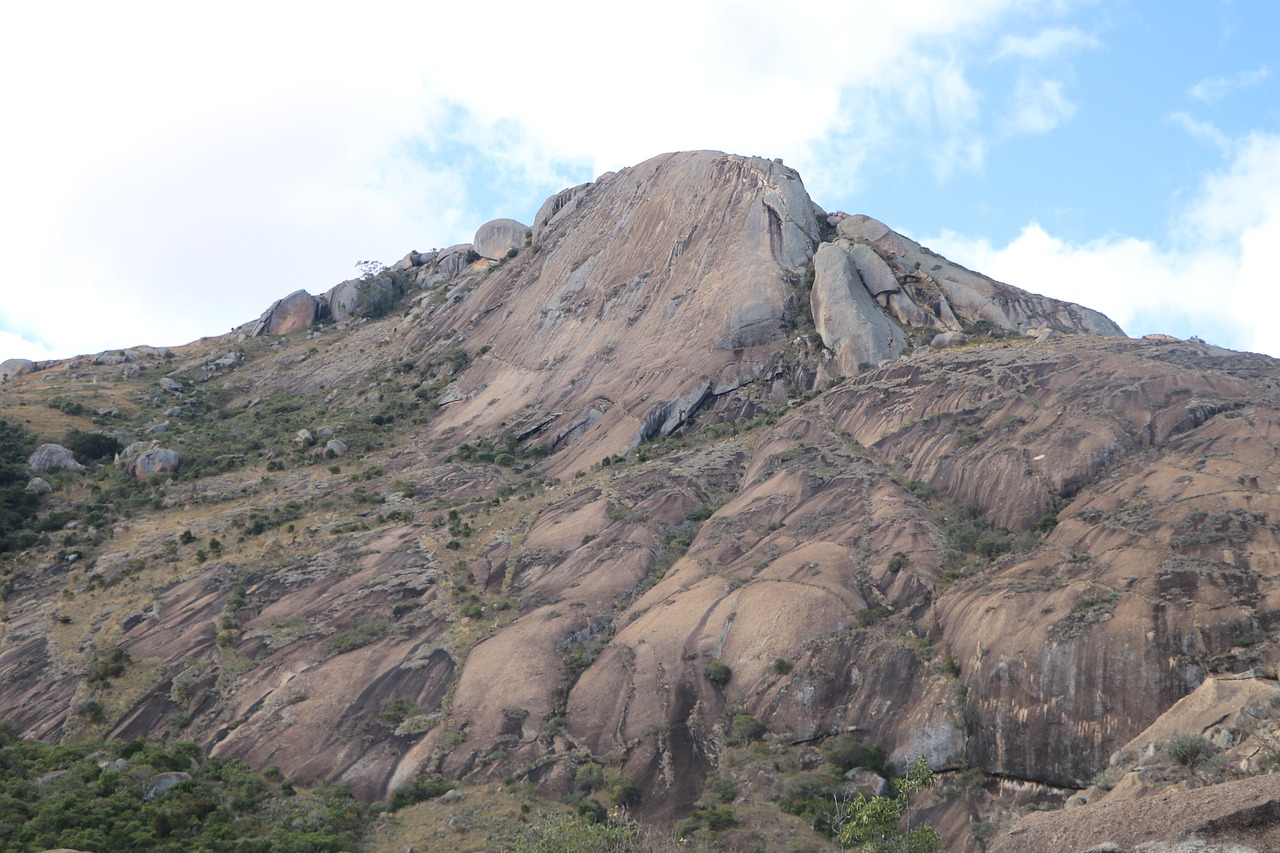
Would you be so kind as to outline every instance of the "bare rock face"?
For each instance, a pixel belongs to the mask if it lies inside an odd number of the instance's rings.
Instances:
[[[796,307],[796,286],[818,239],[813,206],[796,172],[770,161],[708,151],[660,156],[573,192],[574,203],[546,219],[539,254],[527,253],[480,281],[455,308],[442,311],[436,319],[467,331],[471,342],[491,344],[494,356],[469,368],[457,387],[457,401],[441,412],[442,423],[486,431],[527,417],[538,421],[537,441],[559,448],[572,443],[576,452],[560,455],[557,468],[572,470],[635,446],[664,427],[677,401],[701,394],[710,399],[761,371],[783,345]]]
[[[864,242],[897,271],[901,279],[910,284],[908,291],[919,305],[937,305],[932,310],[941,329],[958,329],[956,317],[968,322],[984,319],[999,328],[1022,332],[1044,326],[1066,332],[1082,332],[1101,335],[1123,335],[1122,330],[1107,317],[1088,308],[1043,297],[1003,284],[954,264],[890,229],[880,222],[862,214],[841,219],[837,227],[840,236],[858,242]]]
[[[554,224],[556,220],[566,216],[573,211],[584,197],[585,193],[594,184],[588,183],[573,187],[567,188],[547,199],[540,208],[535,216],[532,228],[532,239],[534,244],[539,244],[547,230]]]
[[[123,739],[168,730],[303,783],[339,779],[369,802],[426,772],[480,781],[514,776],[567,792],[581,759],[609,763],[640,787],[639,814],[671,821],[685,814],[725,758],[735,715],[754,717],[783,752],[845,733],[903,765],[920,755],[948,775],[988,774],[989,789],[1083,788],[1121,750],[1209,680],[1280,666],[1280,405],[1274,360],[1173,340],[1128,341],[1101,315],[969,274],[865,217],[833,216],[842,237],[820,244],[816,209],[795,172],[769,160],[693,151],[662,156],[553,196],[533,221],[534,247],[496,265],[453,246],[394,274],[421,291],[402,315],[330,329],[314,353],[306,340],[247,341],[231,387],[205,385],[212,348],[171,367],[199,477],[159,488],[91,555],[102,588],[42,552],[16,575],[0,647],[0,712],[25,734],[56,737],[90,725],[76,716],[93,650],[110,641],[128,651],[138,675],[104,690],[102,733]],[[162,557],[175,529],[222,538],[226,551],[176,573]],[[973,326],[1038,333],[948,349],[906,346]],[[121,455],[124,470],[163,473],[160,445],[140,441]],[[173,400],[149,387],[143,414],[121,404],[120,427],[140,430]],[[813,263],[812,314],[828,351],[815,344],[802,303]],[[969,832],[977,799],[955,809],[957,833]],[[142,559],[142,583],[104,585]],[[82,609],[71,623],[49,618],[65,600]],[[279,303],[259,323],[293,316]],[[1231,704],[1223,687],[1205,706]],[[199,423],[216,401],[217,425]]]
[[[482,257],[494,260],[500,260],[506,257],[511,250],[518,250],[525,245],[525,236],[529,227],[513,219],[498,219],[486,223],[478,229],[473,240],[474,251]]]
[[[46,443],[37,448],[27,462],[27,468],[30,473],[35,474],[52,470],[82,471],[85,467],[75,460],[74,455],[70,450],[58,444]]]
[[[0,381],[4,381],[31,373],[36,370],[36,366],[34,362],[27,359],[15,358],[5,360],[0,363]]]
[[[879,268],[871,266],[867,254],[879,261],[877,256],[864,246],[830,243],[821,245],[814,258],[815,276],[811,297],[813,317],[824,344],[835,353],[840,372],[847,376],[856,375],[860,370],[898,356],[908,344],[901,330],[876,304],[872,290],[887,287],[883,281],[866,287],[850,250],[862,250],[864,268],[889,270],[881,261]]]

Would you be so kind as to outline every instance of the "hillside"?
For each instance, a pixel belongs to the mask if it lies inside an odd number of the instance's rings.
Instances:
[[[1280,604],[1280,394],[1275,360],[1170,338],[1130,340],[1107,317],[966,271],[871,219],[819,210],[795,172],[775,161],[696,151],[662,156],[551,197],[528,227],[505,219],[481,227],[473,244],[421,253],[315,296],[293,293],[235,332],[170,349],[145,347],[10,370],[0,394],[0,416],[45,441],[92,448],[82,435],[105,434],[124,451],[78,469],[37,472],[51,486],[3,562],[0,715],[25,737],[183,738],[261,769],[271,764],[298,786],[341,780],[365,803],[434,774],[472,784],[530,781],[546,792],[612,797],[648,821],[674,826],[727,785],[738,824],[721,842],[802,837],[804,810],[846,787],[840,774],[876,754],[899,768],[923,753],[945,781],[929,812],[953,850],[979,850],[1032,806],[1126,797],[1268,770]],[[1193,774],[1128,772],[1175,735],[1205,733],[1220,759]],[[1195,717],[1180,703],[1229,677],[1257,689]]]

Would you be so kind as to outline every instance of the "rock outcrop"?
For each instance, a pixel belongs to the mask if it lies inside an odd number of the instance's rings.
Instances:
[[[1115,323],[1100,313],[1081,306],[1044,297],[1006,285],[960,267],[888,228],[885,224],[863,214],[841,219],[836,229],[841,237],[870,246],[891,267],[904,286],[903,291],[915,305],[927,308],[940,329],[959,329],[959,324],[985,320],[994,327],[1024,333],[1033,328],[1047,327],[1067,332],[1122,336],[1123,332]]]
[[[181,455],[174,450],[162,448],[156,441],[137,441],[126,447],[119,457],[119,463],[123,470],[137,479],[144,480],[156,475],[177,472],[181,466]]]
[[[53,470],[80,471],[84,470],[84,466],[77,462],[72,451],[61,445],[52,443],[46,443],[39,446],[27,461],[27,469],[30,473],[35,474]]]
[[[273,303],[255,323],[250,324],[245,330],[249,336],[272,335],[286,335],[305,329],[314,323],[318,317],[319,307],[317,300],[304,290],[298,290]]]
[[[4,381],[31,373],[36,370],[36,365],[32,360],[17,358],[0,361],[0,382]]]
[[[1167,713],[1213,680],[1280,667],[1280,407],[1276,361],[1187,341],[1125,339],[1106,317],[967,272],[866,217],[832,215],[837,234],[823,242],[816,208],[795,171],[766,159],[697,152],[664,155],[552,196],[533,220],[533,245],[501,263],[478,259],[468,244],[414,257],[389,274],[411,291],[392,317],[326,329],[323,340],[244,341],[244,357],[209,371],[227,345],[210,344],[170,368],[183,402],[169,434],[191,454],[182,482],[149,485],[150,500],[70,577],[55,553],[34,555],[5,605],[9,622],[0,652],[0,712],[24,733],[51,737],[89,725],[76,715],[88,650],[109,640],[144,665],[100,727],[123,738],[164,730],[197,739],[223,757],[275,765],[300,783],[339,779],[369,801],[425,772],[476,780],[514,776],[567,792],[586,757],[632,779],[641,793],[635,812],[661,821],[682,817],[723,763],[739,715],[773,735],[769,765],[814,767],[823,739],[846,734],[902,765],[922,754],[942,773],[971,780],[953,800],[958,827],[1009,821],[1017,795],[1066,801]],[[142,379],[137,396],[119,395],[118,433],[138,435],[176,401]],[[226,546],[175,574],[161,556],[175,528]],[[121,456],[126,471],[163,474],[159,445],[136,443]],[[118,600],[105,584],[143,557],[145,582]],[[67,624],[49,618],[64,599],[83,609]],[[88,566],[106,580],[86,597]],[[1231,705],[1224,687],[1207,704]],[[162,514],[180,508],[182,528]]]
[[[831,243],[820,246],[814,258],[815,276],[811,296],[811,305],[815,324],[825,346],[835,354],[839,371],[842,375],[851,376],[884,360],[895,358],[907,347],[907,341],[900,327],[883,312],[874,297],[890,291],[870,292],[886,285],[880,280],[874,285],[866,285],[850,252],[851,248],[878,258],[865,247]],[[864,257],[863,268],[868,267],[868,260]]]
[[[523,224],[513,219],[498,219],[486,223],[478,229],[473,240],[474,251],[482,257],[494,260],[500,260],[507,257],[509,252],[519,249],[525,245],[526,233],[530,230]]]

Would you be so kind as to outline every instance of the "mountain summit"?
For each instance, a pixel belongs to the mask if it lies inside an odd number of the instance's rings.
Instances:
[[[86,471],[34,472],[50,490],[6,557],[0,713],[28,736],[182,737],[302,783],[340,779],[368,802],[432,774],[469,781],[520,779],[575,796],[605,795],[650,819],[673,822],[732,785],[744,835],[770,844],[806,829],[792,818],[868,783],[865,775],[925,757],[954,790],[928,812],[955,849],[978,849],[1029,804],[1108,797],[1158,787],[1124,763],[1196,722],[1190,698],[1224,711],[1195,732],[1246,771],[1263,767],[1260,739],[1233,725],[1274,691],[1280,462],[1275,361],[1165,337],[1131,341],[1101,313],[1027,292],[959,267],[871,218],[818,209],[795,171],[770,160],[694,151],[660,156],[550,197],[530,225],[503,219],[481,226],[473,243],[420,253],[316,295],[292,293],[231,335],[165,351],[143,348],[14,370],[4,386],[0,415],[76,450]],[[1225,680],[1250,685],[1222,700]]]

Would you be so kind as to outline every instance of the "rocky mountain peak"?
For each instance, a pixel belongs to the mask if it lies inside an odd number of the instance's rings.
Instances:
[[[1170,711],[1211,678],[1253,674],[1252,703],[1275,675],[1280,396],[1274,360],[1168,338],[1132,341],[1101,313],[1017,289],[951,263],[872,218],[819,210],[796,172],[776,161],[702,151],[663,155],[551,196],[528,225],[507,218],[482,225],[471,243],[408,255],[316,295],[294,292],[228,336],[167,350],[7,367],[0,414],[73,452],[75,467],[45,472],[38,508],[5,555],[5,632],[0,643],[0,712],[25,734],[191,737],[218,755],[276,767],[299,784],[340,779],[368,802],[434,774],[470,782],[516,777],[571,796],[613,797],[649,820],[680,821],[712,787],[737,790],[742,815],[797,813],[868,784],[866,773],[925,757],[956,791],[928,808],[955,848],[975,850],[1030,803],[1060,804],[1077,795],[1135,738],[1213,716]],[[765,847],[786,846],[809,829],[790,817],[741,829]]]

